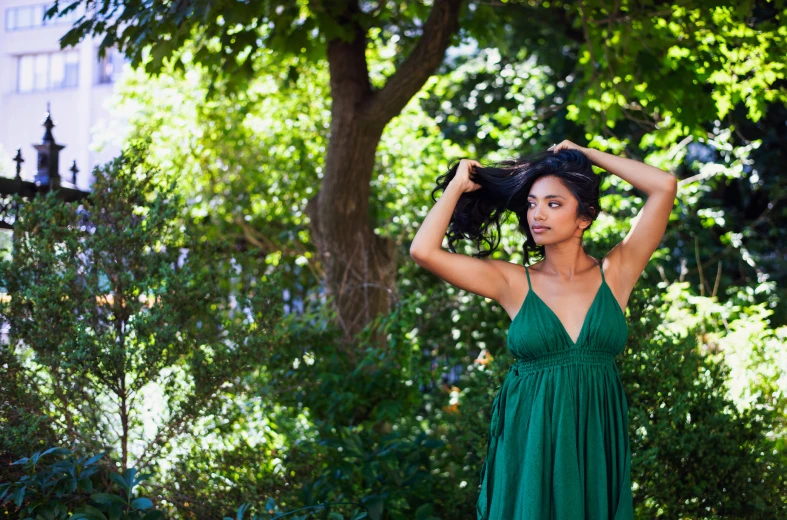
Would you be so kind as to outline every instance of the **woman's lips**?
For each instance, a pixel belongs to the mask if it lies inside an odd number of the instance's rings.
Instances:
[[[541,233],[548,230],[550,229],[546,227],[533,227],[532,230],[533,233]]]

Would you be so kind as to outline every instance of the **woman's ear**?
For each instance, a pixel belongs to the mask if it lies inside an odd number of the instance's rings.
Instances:
[[[579,218],[580,222],[580,226],[583,231],[591,225],[593,221],[594,220],[587,217],[583,216]]]

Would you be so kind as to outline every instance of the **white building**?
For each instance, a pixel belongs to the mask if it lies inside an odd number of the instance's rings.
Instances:
[[[24,160],[22,177],[30,181],[35,174],[36,152],[32,145],[40,142],[45,130],[42,125],[46,116],[47,103],[50,103],[56,142],[66,146],[60,154],[60,176],[70,182],[73,175],[68,171],[75,159],[79,171],[76,182],[79,189],[88,190],[93,180],[92,171],[94,166],[105,162],[117,155],[119,149],[115,144],[98,151],[111,121],[107,105],[125,60],[116,52],[108,52],[106,58],[98,59],[98,38],[87,37],[78,46],[60,50],[59,40],[82,14],[83,7],[63,18],[44,20],[44,13],[52,3],[39,0],[0,0],[0,175],[15,176],[15,165],[11,159],[20,147]],[[61,2],[61,8],[70,2]]]

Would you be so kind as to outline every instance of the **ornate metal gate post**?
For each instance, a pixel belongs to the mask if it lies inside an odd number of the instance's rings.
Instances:
[[[54,124],[51,118],[51,113],[48,103],[46,119],[43,124],[46,130],[41,143],[33,145],[38,152],[37,172],[33,181],[21,180],[21,164],[25,161],[19,148],[14,159],[16,163],[16,175],[14,179],[0,177],[0,228],[7,229],[13,229],[13,224],[18,214],[18,208],[12,199],[12,195],[20,195],[24,198],[31,199],[39,194],[55,191],[58,198],[66,202],[82,200],[88,197],[90,192],[80,190],[75,186],[77,169],[75,160],[71,170],[73,174],[72,182],[62,180],[59,173],[59,153],[66,146],[56,143],[52,131]]]

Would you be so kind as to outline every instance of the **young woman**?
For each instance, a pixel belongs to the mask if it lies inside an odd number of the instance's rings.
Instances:
[[[678,188],[674,175],[636,161],[579,146],[566,140],[544,152],[484,168],[479,162],[463,159],[438,180],[438,189],[444,190],[418,231],[410,248],[411,257],[420,265],[455,286],[499,302],[511,319],[506,343],[515,360],[493,402],[487,453],[481,472],[481,486],[476,508],[478,520],[633,520],[630,474],[631,456],[628,431],[628,408],[615,359],[623,350],[629,333],[624,313],[630,293],[663,236]],[[592,171],[592,164],[624,179],[648,196],[625,238],[599,260],[586,254],[582,244],[583,234],[599,214],[599,176]],[[520,229],[525,235],[525,267],[510,262],[483,258],[496,247],[492,227],[499,233],[500,218],[507,210],[517,215]],[[488,242],[492,247],[473,256],[455,254],[454,242],[464,238]],[[447,233],[451,252],[444,251],[440,244]],[[528,266],[531,249],[541,260]]]

